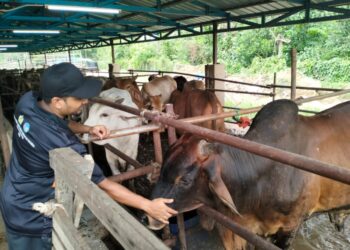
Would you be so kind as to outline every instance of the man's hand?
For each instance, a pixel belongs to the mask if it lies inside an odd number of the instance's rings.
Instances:
[[[89,130],[89,134],[93,136],[95,136],[101,139],[103,139],[109,136],[110,132],[104,125],[95,125],[97,126],[90,127]]]
[[[151,201],[150,202],[145,210],[145,211],[148,215],[161,222],[167,224],[169,224],[168,219],[173,216],[177,215],[177,211],[174,210],[166,205],[168,203],[172,203],[173,199],[158,198]]]

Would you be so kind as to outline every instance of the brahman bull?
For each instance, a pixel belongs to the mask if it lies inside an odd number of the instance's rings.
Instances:
[[[208,204],[223,213],[229,216],[236,222],[257,234],[264,236],[275,235],[275,244],[281,247],[286,247],[286,240],[291,232],[295,231],[304,218],[316,212],[321,212],[346,206],[350,204],[350,186],[315,174],[311,173],[219,143],[209,143],[195,136],[186,134],[171,146],[165,157],[159,180],[153,192],[152,197],[175,198],[171,206],[180,212],[188,211],[197,207],[202,203]],[[346,168],[350,168],[350,102],[343,103],[310,117],[298,115],[298,107],[294,102],[287,100],[279,100],[266,105],[257,115],[245,137],[246,139],[317,159],[324,162]],[[226,249],[246,249],[248,243],[217,223],[219,233]],[[212,229],[215,223],[205,216],[201,224],[208,229]],[[150,220],[150,224],[154,228],[162,227],[154,221]]]
[[[86,125],[92,126],[97,124],[104,125],[110,130],[114,130],[133,127],[141,125],[141,120],[137,117],[129,113],[100,104],[96,103],[90,107],[88,119],[83,123]],[[136,160],[137,154],[139,137],[139,133],[134,135],[124,136],[122,137],[99,141],[95,141],[96,144],[102,145],[108,143],[132,158]],[[138,108],[132,100],[128,91],[115,88],[110,88],[112,89],[102,91],[99,97],[115,102],[122,102],[121,104],[131,107]],[[126,162],[111,152],[106,149],[106,157],[109,164],[114,175],[126,171]],[[129,171],[133,166],[128,166]]]
[[[185,87],[183,92],[174,91],[171,96],[170,101],[173,105],[174,113],[179,116],[180,119],[190,117],[206,115],[211,114],[222,113],[223,109],[221,103],[213,92],[206,90],[194,89],[192,90]],[[220,131],[224,131],[225,129],[224,118],[215,120],[202,122],[197,125],[201,125],[200,126]]]
[[[164,109],[164,105],[169,102],[171,93],[177,88],[177,84],[176,82],[172,77],[168,76],[164,76],[162,77],[158,77],[149,82],[145,84],[144,85],[141,91],[145,106],[149,106],[153,109],[156,110],[161,111]]]

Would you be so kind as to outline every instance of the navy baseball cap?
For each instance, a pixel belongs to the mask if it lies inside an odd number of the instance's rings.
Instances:
[[[100,80],[90,77],[84,77],[80,70],[77,67],[70,63],[60,63],[49,67],[43,73],[40,80],[40,94],[41,98],[45,100],[49,100],[54,97],[75,97],[85,99],[93,97],[98,96],[100,92],[102,87],[102,83]]]

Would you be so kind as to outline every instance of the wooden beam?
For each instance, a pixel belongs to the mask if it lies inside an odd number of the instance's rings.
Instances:
[[[96,185],[87,178],[83,178],[80,172],[84,167],[84,163],[89,164],[81,156],[70,148],[61,148],[50,151],[50,163],[55,171],[55,175],[64,176],[66,182],[69,187],[84,200],[85,203],[100,221],[125,249],[138,249],[143,250],[164,249],[168,249],[160,240],[132,216],[122,207],[118,203],[113,200],[103,191]]]

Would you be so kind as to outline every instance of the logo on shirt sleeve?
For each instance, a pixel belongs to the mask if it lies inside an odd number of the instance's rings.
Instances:
[[[18,122],[21,126],[24,120],[24,116],[22,115],[21,114],[18,118]]]
[[[31,147],[35,148],[35,146],[33,142],[28,138],[26,134],[30,129],[30,124],[28,122],[24,122],[24,116],[22,115],[21,115],[16,119],[15,115],[14,118],[14,120],[16,124],[16,126],[18,133],[17,133],[19,138],[23,139],[27,141]],[[23,122],[25,123],[21,126]]]
[[[30,129],[30,124],[27,122],[26,121],[23,125],[23,130],[26,134]]]

